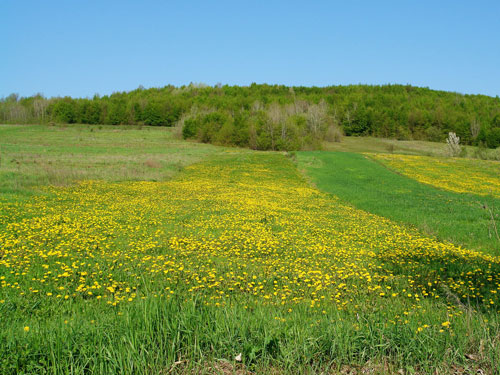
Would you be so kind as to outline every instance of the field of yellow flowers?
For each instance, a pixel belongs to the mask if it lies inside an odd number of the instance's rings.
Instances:
[[[137,335],[154,346],[172,345],[161,361],[141,370],[149,374],[185,361],[225,357],[232,362],[239,352],[246,369],[281,368],[293,372],[293,365],[337,366],[387,361],[395,366],[436,366],[436,360],[445,365],[478,357],[479,364],[491,369],[499,365],[498,318],[500,303],[500,258],[442,243],[380,217],[356,209],[308,185],[288,159],[278,154],[243,154],[235,152],[187,167],[176,179],[166,182],[136,182],[110,183],[87,181],[65,188],[49,188],[27,201],[2,202],[0,213],[0,306],[3,347],[1,364],[5,373],[27,371],[36,359],[52,366],[70,366],[114,371],[127,363],[132,374],[134,364],[149,363],[157,351],[122,341],[122,336]],[[93,357],[77,356],[91,345],[103,346]],[[74,339],[85,327],[94,337],[90,342]],[[190,313],[185,328],[174,323],[184,321]],[[101,335],[106,343],[92,342]],[[40,336],[52,339],[43,345]],[[138,332],[123,333],[135,326]],[[228,343],[222,338],[237,335]],[[163,338],[155,337],[167,328]]]
[[[424,183],[448,190],[460,193],[469,193],[481,195],[490,195],[500,199],[500,164],[496,161],[492,161],[458,158],[440,158],[424,156],[410,155],[378,154],[371,155],[371,157],[400,172],[409,177]]]

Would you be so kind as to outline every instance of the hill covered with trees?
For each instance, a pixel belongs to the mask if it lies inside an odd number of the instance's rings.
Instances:
[[[162,88],[138,89],[128,92],[121,92],[101,97],[97,95],[92,98],[74,98],[68,97],[46,98],[41,95],[21,98],[14,94],[0,100],[0,123],[51,123],[120,124],[166,126],[178,126],[184,138],[210,143],[239,146],[265,150],[288,150],[317,148],[323,140],[335,141],[340,139],[342,134],[418,140],[444,141],[449,131],[457,133],[464,144],[484,145],[491,148],[500,147],[500,99],[482,95],[466,95],[404,85],[385,85],[381,86],[359,85],[319,87],[289,87],[281,85],[253,84],[249,86],[208,86],[201,84],[191,84],[183,87],[167,86]]]

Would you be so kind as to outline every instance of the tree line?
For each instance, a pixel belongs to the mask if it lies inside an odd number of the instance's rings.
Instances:
[[[170,85],[160,88],[139,88],[129,92],[118,92],[111,95],[82,98],[61,97],[47,98],[40,94],[29,97],[20,97],[14,94],[0,100],[0,122],[28,124],[45,123],[120,124],[163,126],[178,126],[184,138],[222,145],[231,145],[266,150],[282,150],[311,149],[319,147],[323,140],[338,141],[344,134],[350,136],[370,136],[411,140],[426,140],[443,142],[450,131],[456,133],[464,144],[479,145],[495,148],[500,146],[500,98],[481,95],[467,95],[405,85],[360,85],[317,87],[290,87],[282,85],[253,84],[249,86],[240,86],[192,84],[178,87]]]

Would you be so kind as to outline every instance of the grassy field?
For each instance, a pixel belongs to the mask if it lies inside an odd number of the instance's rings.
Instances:
[[[301,152],[296,155],[298,165],[318,188],[335,195],[361,209],[383,216],[401,223],[409,224],[443,241],[447,241],[496,255],[500,255],[500,242],[496,235],[490,212],[484,206],[500,209],[500,200],[493,196],[461,193],[439,189],[395,173],[379,163],[363,155],[351,153],[331,152]],[[376,158],[386,158],[386,156],[376,156]],[[497,220],[498,211],[494,211]]]
[[[449,154],[444,138],[442,142],[434,142],[424,141],[387,139],[383,138],[365,137],[343,137],[342,142],[323,142],[323,148],[327,151],[335,151],[361,153],[374,153],[406,155],[415,155],[439,157],[447,157]],[[500,160],[500,149],[494,149],[480,148],[473,146],[462,146],[463,152],[463,157],[479,159],[493,160],[497,161]]]
[[[460,193],[469,193],[482,196],[492,196],[496,198],[500,198],[500,163],[493,161],[485,161],[472,159],[454,158],[443,158],[439,159],[420,156],[390,155],[383,154],[374,154],[372,157],[400,173],[424,183],[444,189]]]
[[[424,141],[406,141],[391,139],[368,137],[343,137],[341,142],[326,142],[322,145],[326,151],[335,151],[348,152],[363,153],[367,152],[372,153],[391,153],[415,155],[446,156],[447,151],[445,144],[441,143]]]
[[[183,167],[212,154],[224,152],[224,149],[204,144],[190,143],[176,139],[173,135],[172,129],[160,127],[80,126],[0,125],[0,194],[18,197],[21,194],[31,194],[38,186],[51,185],[67,185],[79,180],[133,181],[137,180],[156,181],[168,179],[180,171]]]
[[[482,251],[469,250],[426,234],[396,218],[392,220],[370,213],[377,207],[361,207],[355,195],[348,195],[338,187],[346,183],[360,192],[375,190],[379,168],[388,187],[398,185],[411,202],[419,193],[435,201],[452,199],[456,208],[466,195],[433,188],[397,174],[361,155],[319,152],[297,153],[297,163],[310,174],[307,179],[285,154],[221,148],[177,141],[164,129],[65,128],[41,127],[0,127],[3,161],[17,157],[25,161],[38,152],[43,160],[67,166],[68,171],[56,186],[46,170],[22,165],[18,171],[12,170],[12,160],[2,165],[0,228],[0,374],[76,374],[172,374],[247,374],[368,373],[381,374],[474,373],[499,373],[500,361],[500,260],[491,241]],[[378,199],[394,206],[403,203],[387,189],[379,192]],[[149,157],[162,165],[154,171],[139,166]],[[317,180],[317,186],[338,196],[323,192],[310,185],[308,179]],[[105,162],[108,156],[118,164],[109,169]],[[370,174],[354,179],[356,168]],[[17,185],[5,180],[5,175],[18,180]],[[463,213],[450,211],[454,219]],[[125,173],[112,173],[120,166]],[[71,155],[80,155],[71,164]],[[120,137],[114,142],[114,129]],[[431,215],[423,208],[420,215]]]

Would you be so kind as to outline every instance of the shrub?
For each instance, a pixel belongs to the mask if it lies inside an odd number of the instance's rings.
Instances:
[[[63,99],[65,100],[60,100],[55,103],[52,108],[52,112],[54,116],[54,118],[57,122],[66,123],[76,123],[76,103],[71,99]]]
[[[332,124],[328,128],[325,135],[325,140],[329,142],[341,142],[342,140],[343,134],[341,129],[337,126]]]
[[[198,118],[189,118],[184,120],[184,124],[182,128],[182,135],[184,139],[193,138],[196,134],[197,130],[199,126],[197,119]]]

